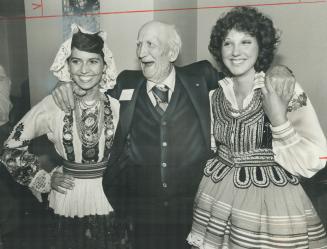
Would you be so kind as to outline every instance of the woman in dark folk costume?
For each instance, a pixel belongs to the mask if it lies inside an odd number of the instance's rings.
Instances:
[[[309,199],[299,183],[299,176],[311,177],[320,169],[324,167],[325,162],[319,158],[326,153],[326,140],[310,101],[298,83],[291,87],[286,86],[282,89],[274,89],[274,84],[268,79],[264,83],[264,74],[271,65],[278,38],[271,20],[253,8],[239,7],[233,9],[217,21],[212,31],[209,49],[228,77],[219,82],[219,88],[210,92],[213,146],[216,150],[215,156],[207,162],[195,201],[192,229],[187,239],[194,248],[206,249],[229,248],[327,248],[326,232]]]

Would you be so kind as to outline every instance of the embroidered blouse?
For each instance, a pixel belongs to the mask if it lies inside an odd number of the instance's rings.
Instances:
[[[18,123],[15,127],[5,143],[5,150],[2,158],[7,165],[9,171],[18,183],[28,186],[35,191],[43,193],[51,191],[50,182],[51,175],[40,167],[38,157],[28,152],[29,141],[39,136],[46,134],[48,138],[54,145],[57,152],[63,159],[77,163],[82,162],[88,162],[93,161],[88,159],[93,158],[95,163],[107,160],[113,137],[119,118],[119,101],[109,96],[104,97],[104,110],[103,118],[99,122],[110,127],[113,130],[102,128],[96,148],[91,151],[85,150],[85,146],[81,140],[81,132],[78,128],[76,117],[73,113],[67,114],[57,107],[51,95],[49,95],[31,109]],[[95,120],[85,119],[85,125],[91,124]]]

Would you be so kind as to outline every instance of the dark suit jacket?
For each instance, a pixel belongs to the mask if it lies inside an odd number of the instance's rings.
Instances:
[[[103,177],[103,185],[104,191],[109,201],[115,210],[119,213],[125,215],[131,202],[133,196],[129,196],[125,187],[129,179],[123,176],[129,169],[129,159],[126,150],[129,132],[135,108],[136,100],[139,94],[141,86],[147,83],[141,71],[124,71],[118,76],[116,89],[109,94],[119,99],[124,89],[134,89],[131,100],[127,101],[120,101],[120,117],[107,169]],[[202,133],[208,152],[208,157],[210,150],[210,113],[208,91],[217,88],[218,84],[218,80],[222,77],[212,66],[208,61],[200,61],[181,68],[175,66],[176,72],[176,78],[178,77],[193,105],[201,126],[198,130]],[[149,176],[145,176],[144,180]]]

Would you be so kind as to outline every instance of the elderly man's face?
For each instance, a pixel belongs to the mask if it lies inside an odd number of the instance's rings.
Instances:
[[[173,66],[173,62],[171,57],[170,48],[168,41],[168,35],[167,28],[157,23],[149,23],[143,27],[140,31],[138,35],[137,46],[136,52],[141,65],[142,70],[144,75],[147,79],[156,83],[160,83],[166,78],[167,78]]]

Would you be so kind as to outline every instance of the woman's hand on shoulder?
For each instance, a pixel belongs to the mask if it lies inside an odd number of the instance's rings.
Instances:
[[[293,93],[296,81],[292,71],[287,67],[283,65],[277,65],[275,66],[274,66],[266,72],[265,77],[266,75],[265,80],[266,82],[270,82],[270,84],[279,96],[287,95],[290,94],[289,99],[291,98]]]
[[[74,178],[71,176],[58,171],[54,171],[51,177],[51,188],[62,194],[66,194],[67,190],[70,190],[74,188]]]

